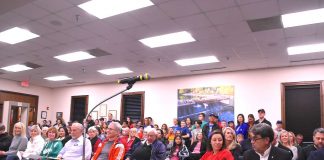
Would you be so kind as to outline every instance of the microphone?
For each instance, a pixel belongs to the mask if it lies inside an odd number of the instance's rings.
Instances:
[[[143,74],[145,75],[141,75],[133,77],[125,78],[117,81],[117,83],[122,84],[133,84],[138,81],[147,80],[149,80],[151,78],[149,74],[147,73]]]

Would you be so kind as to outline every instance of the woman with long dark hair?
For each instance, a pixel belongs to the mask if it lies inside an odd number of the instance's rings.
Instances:
[[[234,158],[231,153],[231,152],[226,149],[225,140],[224,135],[219,131],[214,131],[216,132],[212,132],[209,139],[208,138],[207,147],[207,152],[202,156],[201,160],[219,160],[217,159],[226,160],[234,160]]]
[[[174,140],[173,145],[171,148],[171,150],[169,156],[168,156],[170,160],[183,160],[187,157],[189,156],[189,152],[187,148],[183,143],[183,140],[181,136],[175,136]]]
[[[248,134],[249,126],[246,122],[245,124],[245,119],[243,114],[238,114],[237,119],[237,125],[235,131],[236,135],[240,134],[244,135],[244,139],[247,139],[248,138]]]

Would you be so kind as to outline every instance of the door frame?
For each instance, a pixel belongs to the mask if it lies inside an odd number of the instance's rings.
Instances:
[[[71,96],[71,102],[70,111],[70,115],[69,119],[71,120],[72,116],[72,110],[74,113],[74,107],[73,109],[74,103],[73,98],[85,98],[86,102],[85,103],[85,116],[88,114],[88,105],[89,95],[78,95],[76,96]],[[81,123],[83,123],[82,120]],[[85,118],[87,117],[83,117]]]
[[[324,81],[302,81],[300,82],[287,82],[281,83],[281,115],[283,124],[283,128],[286,128],[286,119],[285,112],[286,114],[285,97],[285,87],[289,86],[293,86],[310,85],[320,85],[320,108],[321,114],[320,112],[321,122],[321,127],[323,127],[324,125],[324,113],[323,96],[324,90],[323,85],[324,87]]]
[[[144,118],[145,100],[145,91],[141,91],[137,92],[127,92],[122,94],[121,97],[120,115],[120,120],[122,121],[124,117],[124,95],[139,95],[137,94],[141,95],[141,117],[140,121],[143,123]]]

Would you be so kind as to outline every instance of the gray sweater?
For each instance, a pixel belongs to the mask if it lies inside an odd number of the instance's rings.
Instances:
[[[27,147],[27,145],[28,139],[26,137],[18,136],[14,136],[12,140],[11,144],[8,151],[4,154],[9,155],[13,155],[17,153],[19,151],[25,151]]]

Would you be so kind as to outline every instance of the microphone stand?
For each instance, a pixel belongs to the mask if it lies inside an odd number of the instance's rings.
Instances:
[[[94,107],[93,108],[87,115],[86,118],[87,120],[87,118],[94,110],[95,109],[100,105],[105,102],[111,99],[124,92],[131,89],[133,86],[135,82],[135,81],[128,83],[128,86],[126,87],[127,88],[115,94],[110,97],[105,99],[99,103]],[[84,123],[83,139],[83,151],[82,160],[86,160],[85,157],[85,146],[86,136],[86,132],[88,124],[86,123],[85,125]]]

